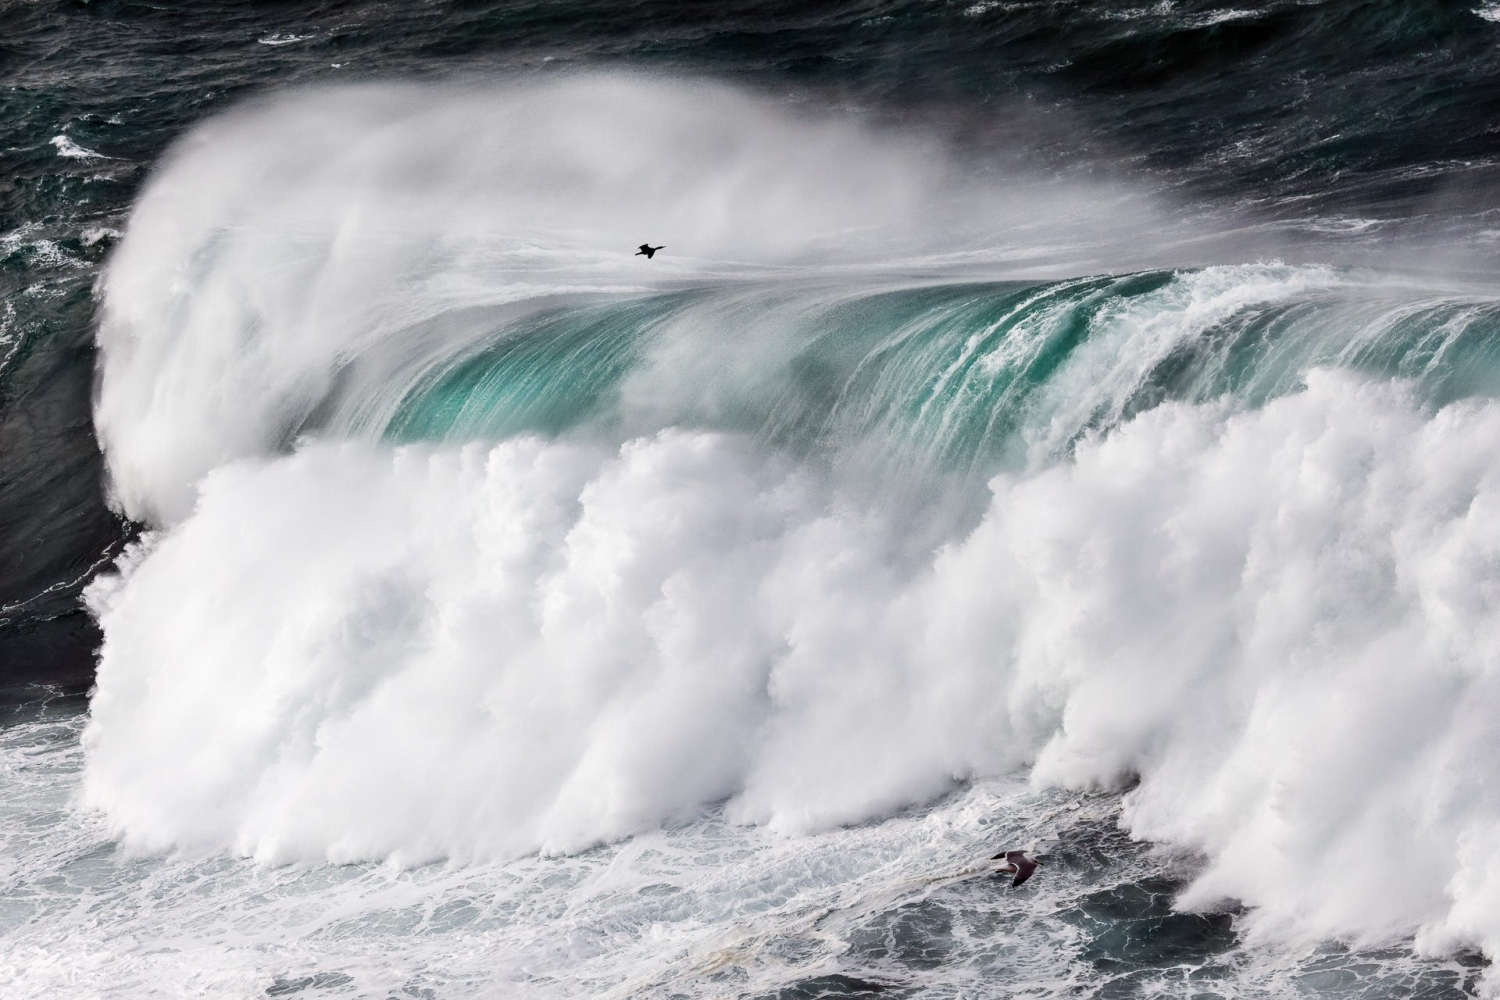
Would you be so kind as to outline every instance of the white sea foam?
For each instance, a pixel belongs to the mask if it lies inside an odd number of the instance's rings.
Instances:
[[[270,46],[280,46],[293,44],[317,37],[311,34],[279,33],[273,33],[257,39],[259,44]]]
[[[234,463],[207,477],[194,515],[141,548],[119,579],[91,591],[106,635],[89,733],[85,798],[131,846],[229,848],[270,860],[482,858],[580,849],[724,798],[730,818],[795,833],[870,818],[945,792],[957,780],[1034,763],[1034,782],[1080,788],[1141,783],[1127,798],[1125,821],[1137,835],[1201,850],[1211,862],[1185,899],[1192,906],[1227,897],[1253,903],[1252,934],[1386,940],[1416,933],[1422,948],[1500,945],[1494,830],[1500,829],[1495,753],[1500,477],[1488,459],[1500,445],[1500,406],[1473,402],[1428,413],[1396,387],[1315,372],[1306,391],[1249,413],[1167,404],[1078,449],[1075,461],[1027,477],[997,480],[983,524],[925,559],[903,549],[900,518],[839,500],[817,472],[728,437],[672,431],[610,452],[528,439],[455,451],[316,444],[283,459]],[[1383,878],[1398,850],[1404,877]]]
[[[1039,997],[1067,997],[1108,980],[1076,954],[1060,961],[1056,948],[1083,937],[1058,912],[1101,885],[1084,870],[1064,870],[1017,896],[988,879],[961,880],[999,843],[1036,845],[1037,838],[1083,835],[1106,822],[1118,804],[1110,797],[1036,796],[1014,779],[973,787],[933,812],[809,838],[781,839],[761,829],[730,826],[712,813],[584,855],[402,870],[386,866],[264,865],[223,857],[133,857],[117,850],[95,818],[65,808],[80,769],[76,718],[0,729],[0,775],[6,794],[0,829],[0,992],[9,1000],[136,1000],[143,996],[265,997],[268,990],[310,998],[438,995],[448,1000],[514,995],[549,998],[764,995],[809,978],[839,971],[913,985],[929,982],[987,992],[996,981]],[[905,909],[936,917],[918,946],[951,953],[940,970],[890,960],[886,939]],[[1162,861],[1139,856],[1113,859],[1109,884],[1160,872]]]
[[[81,234],[82,243],[86,246],[93,246],[106,239],[118,239],[122,234],[117,230],[107,226],[86,227]]]
[[[1121,843],[1109,828],[1119,803],[1115,796],[1028,792],[1022,779],[977,782],[930,810],[804,838],[780,838],[760,828],[728,825],[714,812],[581,855],[414,869],[310,864],[270,867],[223,856],[133,857],[119,850],[96,817],[66,806],[80,779],[79,719],[65,716],[0,729],[0,778],[6,794],[0,820],[0,992],[9,1000],[138,1000],[141,996],[260,997],[271,991],[313,999],[436,994],[451,1000],[509,995],[606,998],[766,996],[830,972],[940,993],[1067,998],[1141,985],[1143,969],[1098,958],[1139,947],[1129,941],[1146,885],[1158,891],[1186,860]],[[1209,982],[1224,997],[1462,994],[1475,969],[1405,954],[1267,948],[1231,949],[1223,938],[1172,956],[1174,965],[1147,973],[1145,981],[1166,994]],[[1053,850],[1043,874],[1020,892],[975,874],[976,862],[1003,845]],[[1089,917],[1102,904],[1123,919],[1099,923]]]

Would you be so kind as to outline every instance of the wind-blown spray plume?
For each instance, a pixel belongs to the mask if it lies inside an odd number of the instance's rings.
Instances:
[[[795,110],[720,85],[613,75],[487,88],[365,87],[266,99],[206,124],[181,143],[144,193],[104,280],[100,343],[102,379],[95,418],[119,508],[136,520],[175,522],[190,509],[194,481],[223,460],[275,450],[306,428],[330,393],[353,384],[367,397],[476,336],[474,311],[589,292],[636,291],[694,279],[838,272],[851,268],[932,269],[954,259],[1028,262],[1088,252],[1143,227],[1147,205],[1103,184],[1086,188],[1019,174],[984,187],[964,180],[951,153],[934,136],[884,131],[853,117]],[[645,230],[674,250],[648,269],[630,253]]]

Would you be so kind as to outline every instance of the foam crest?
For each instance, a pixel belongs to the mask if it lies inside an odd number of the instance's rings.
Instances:
[[[1315,371],[1305,391],[1238,414],[1221,404],[1156,406],[1047,471],[996,479],[982,523],[933,552],[914,542],[911,517],[845,496],[814,464],[792,461],[735,436],[671,431],[606,449],[528,439],[454,449],[311,443],[288,457],[231,463],[205,478],[194,515],[146,543],[90,595],[106,634],[88,734],[84,797],[135,848],[232,849],[266,859],[476,858],[583,849],[724,799],[728,817],[793,834],[866,819],[945,793],[956,781],[1034,763],[1033,780],[1068,787],[1135,787],[1124,820],[1136,835],[1201,851],[1208,863],[1184,901],[1201,906],[1228,896],[1254,904],[1253,933],[1383,940],[1419,932],[1422,947],[1500,946],[1492,831],[1499,825],[1495,743],[1500,477],[1487,457],[1500,447],[1500,405],[1476,401],[1428,410],[1398,385]]]
[[[204,124],[181,142],[145,189],[103,279],[99,342],[102,377],[95,417],[118,507],[133,518],[159,524],[179,520],[191,506],[193,482],[219,463],[280,450],[337,390],[387,393],[439,358],[495,333],[494,311],[583,293],[637,291],[697,280],[860,271],[1091,267],[1145,228],[1163,232],[1146,202],[1106,183],[1075,184],[1012,169],[994,181],[973,180],[945,142],[919,129],[880,128],[853,113],[810,110],[707,81],[594,75],[466,86],[374,86],[308,91],[262,100]],[[649,263],[631,253],[645,239],[669,248]]]

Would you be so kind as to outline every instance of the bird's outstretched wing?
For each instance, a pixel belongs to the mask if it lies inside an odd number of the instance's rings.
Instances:
[[[1005,860],[1008,864],[999,869],[1000,872],[1015,872],[1011,885],[1014,887],[1020,885],[1032,876],[1038,867],[1038,863],[1027,858],[1024,851],[1018,850],[1007,850],[994,855],[990,860]]]

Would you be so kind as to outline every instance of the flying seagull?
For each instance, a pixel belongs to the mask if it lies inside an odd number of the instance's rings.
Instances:
[[[659,246],[653,247],[648,244],[642,244],[635,255],[643,255],[650,259],[653,257],[655,252],[665,247]]]
[[[995,855],[991,860],[997,860],[1004,859],[1005,863],[996,868],[996,874],[1014,873],[1014,877],[1011,885],[1015,887],[1020,885],[1030,878],[1042,863],[1028,858],[1023,850],[1008,850]]]

